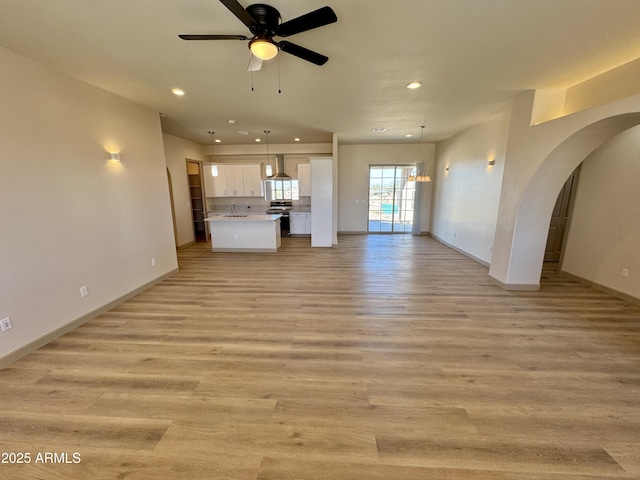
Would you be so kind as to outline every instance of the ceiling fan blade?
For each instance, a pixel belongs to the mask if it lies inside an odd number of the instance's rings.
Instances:
[[[217,35],[201,34],[203,35],[195,34],[182,34],[178,35],[181,39],[186,40],[248,40],[248,37],[241,35]]]
[[[237,0],[220,0],[221,3],[229,10],[241,21],[249,28],[256,26],[258,24],[255,20],[245,9]]]
[[[287,41],[282,41],[278,43],[280,50],[320,66],[325,64],[329,58],[323,55]]]
[[[337,17],[334,11],[330,7],[326,6],[319,9],[283,23],[279,25],[277,32],[277,36],[285,37],[320,27],[337,21]]]

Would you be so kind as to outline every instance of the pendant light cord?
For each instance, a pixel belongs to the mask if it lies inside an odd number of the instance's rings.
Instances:
[[[267,163],[270,167],[270,162],[269,143],[269,135],[270,131],[268,130],[264,130],[264,132],[266,135],[267,153]]]
[[[211,156],[214,156],[214,143],[213,136],[215,133],[215,131],[210,131],[208,132],[210,135],[211,152]]]

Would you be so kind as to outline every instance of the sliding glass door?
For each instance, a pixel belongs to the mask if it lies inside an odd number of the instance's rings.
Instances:
[[[377,165],[370,167],[369,178],[368,233],[411,233],[413,224],[415,191],[415,181],[408,181],[409,175],[416,170],[414,165]]]

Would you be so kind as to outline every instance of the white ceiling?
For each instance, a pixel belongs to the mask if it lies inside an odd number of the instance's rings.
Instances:
[[[570,86],[640,56],[640,0],[268,0],[281,14],[283,22],[326,5],[333,7],[339,22],[286,39],[330,57],[322,68],[282,52],[252,77],[246,69],[250,54],[245,41],[183,41],[176,35],[184,33],[250,34],[245,26],[217,0],[1,0],[0,7],[0,45],[48,65],[57,70],[163,113],[163,131],[205,144],[209,142],[209,129],[226,144],[252,143],[266,129],[271,130],[270,143],[291,143],[294,136],[306,143],[330,142],[334,131],[342,143],[389,143],[416,142],[424,123],[424,141],[439,141],[500,113],[513,98],[530,89]],[[405,85],[414,79],[424,83],[420,90],[407,90]],[[176,86],[187,93],[181,99],[169,92]],[[385,133],[372,134],[372,128],[387,128]],[[252,131],[252,136],[239,135],[238,130]],[[245,8],[251,2],[239,0]]]

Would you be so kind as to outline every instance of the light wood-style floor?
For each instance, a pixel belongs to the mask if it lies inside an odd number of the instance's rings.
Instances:
[[[18,466],[0,464],[1,479],[376,480],[583,480],[640,478],[640,308],[545,271],[540,292],[506,292],[488,282],[486,268],[425,236],[342,236],[336,249],[311,249],[308,238],[285,238],[279,254],[212,254],[204,243],[179,252],[181,272],[0,372],[0,452],[31,452],[32,464]],[[34,463],[38,453],[80,453],[79,464]]]

